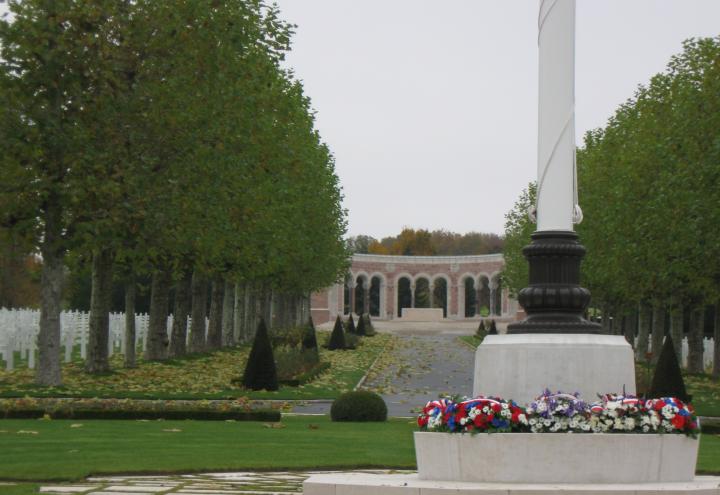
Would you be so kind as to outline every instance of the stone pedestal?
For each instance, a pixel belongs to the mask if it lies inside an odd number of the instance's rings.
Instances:
[[[414,437],[419,480],[509,483],[639,483],[684,482],[693,480],[698,452],[698,440],[678,434],[556,433],[521,433],[467,434],[428,432],[415,432]]]
[[[567,393],[579,392],[581,399],[591,402],[597,399],[597,394],[618,393],[635,394],[634,360],[632,348],[622,336],[589,334],[515,334],[511,335],[488,335],[476,350],[473,395],[497,396],[507,400],[515,400],[521,407],[533,400],[546,388]]]

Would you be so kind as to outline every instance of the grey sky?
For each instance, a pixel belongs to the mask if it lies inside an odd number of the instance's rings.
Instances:
[[[381,237],[398,233],[403,226],[464,232],[472,230],[503,233],[504,215],[535,173],[537,129],[537,0],[475,1],[377,0],[277,0],[284,19],[299,25],[287,63],[303,82],[317,112],[317,128],[336,156],[336,167],[345,195],[344,205],[349,211],[349,235],[365,234]],[[576,128],[578,143],[587,129],[603,126],[618,105],[633,95],[635,88],[663,69],[685,38],[720,35],[720,0],[578,0],[576,34]]]

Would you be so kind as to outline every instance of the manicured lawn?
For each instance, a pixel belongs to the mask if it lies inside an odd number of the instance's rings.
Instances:
[[[267,424],[243,422],[159,421],[62,421],[0,420],[0,479],[37,481],[44,480],[77,480],[91,474],[130,473],[161,473],[259,469],[264,470],[289,469],[381,467],[415,468],[412,432],[417,429],[413,421],[394,420],[384,423],[334,423],[324,416],[290,416],[283,419],[281,428],[270,428]],[[702,435],[698,472],[720,474],[720,437],[716,435]],[[19,487],[0,486],[0,494],[25,494]]]
[[[458,337],[460,341],[473,348],[476,348],[482,341],[482,340],[474,335],[464,335],[466,336],[462,336]]]
[[[269,428],[268,424],[256,422],[170,421],[130,421],[0,420],[0,479],[37,480],[75,480],[91,474],[108,473],[192,472],[210,470],[289,469],[333,467],[413,467],[415,463],[412,436],[416,426],[407,420],[393,420],[383,423],[334,423],[324,416],[288,416],[283,418],[282,428]]]
[[[20,483],[16,484],[10,484],[6,485],[0,484],[0,495],[24,495],[37,494],[41,485],[36,483]]]
[[[141,361],[136,369],[122,369],[122,355],[112,356],[112,372],[101,375],[87,375],[83,369],[83,363],[79,358],[63,366],[64,387],[46,388],[33,385],[34,371],[24,366],[9,372],[0,370],[0,397],[20,397],[25,396],[46,397],[51,396],[180,399],[236,398],[243,396],[260,399],[331,399],[354,387],[386,345],[393,337],[387,334],[380,334],[373,337],[362,338],[357,349],[344,351],[320,350],[321,361],[330,362],[330,368],[308,384],[298,387],[283,387],[277,392],[251,392],[240,388],[234,381],[242,375],[249,352],[249,345],[162,363]],[[327,340],[327,332],[318,332],[319,343]]]

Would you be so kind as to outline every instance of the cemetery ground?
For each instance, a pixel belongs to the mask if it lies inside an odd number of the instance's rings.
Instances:
[[[16,369],[11,371],[0,370],[0,397],[63,397],[163,399],[233,399],[244,397],[251,399],[297,400],[332,399],[355,386],[382,351],[396,337],[386,334],[380,334],[374,337],[362,339],[356,350],[330,351],[320,347],[320,362],[329,364],[306,384],[295,386],[281,386],[277,392],[243,390],[237,382],[242,375],[251,346],[247,345],[161,362],[149,362],[139,359],[137,368],[123,368],[122,355],[116,354],[111,357],[112,372],[94,375],[85,373],[79,352],[74,353],[73,360],[63,365],[63,377],[64,383],[62,387],[39,387],[34,384],[34,373],[17,354]],[[327,340],[328,332],[318,332],[318,339],[321,344]],[[282,352],[276,352],[276,360],[283,361]],[[285,364],[278,362],[279,368]]]
[[[304,470],[381,468],[390,469],[414,469],[415,461],[412,434],[417,428],[414,418],[392,418],[384,423],[334,423],[325,415],[304,415],[284,414],[279,424],[262,421],[220,421],[7,419],[0,421],[0,480],[7,484],[0,484],[0,494],[23,495],[37,492],[39,488],[54,485],[67,488],[90,476],[135,475],[166,475],[167,491],[174,492],[184,483],[208,483],[209,476],[187,477],[188,473],[243,471],[267,472],[289,470],[296,481],[284,491],[298,491]],[[473,348],[462,342],[460,335],[379,334],[362,340],[362,345],[355,351],[321,351],[322,360],[330,360],[331,366],[312,382],[295,390],[285,386],[278,392],[248,393],[251,398],[306,399],[337,396],[340,390],[352,389],[372,365],[364,386],[383,395],[389,406],[410,416],[412,407],[421,407],[427,393],[452,392],[463,368],[472,366]],[[94,378],[84,375],[79,361],[66,364],[66,386],[51,393],[70,395],[99,393],[143,397],[174,397],[197,398],[237,397],[239,390],[232,380],[242,372],[248,349],[239,348],[190,357],[165,364],[143,363],[135,370],[123,370],[117,362],[113,373]],[[701,435],[698,473],[720,473],[720,435],[714,430]],[[30,385],[32,375],[19,364],[19,370],[2,373],[4,394],[36,395],[42,390]],[[702,377],[690,377],[696,399],[709,404],[717,402],[718,385]],[[422,379],[441,368],[456,375],[453,379],[423,384]],[[268,475],[268,485],[254,486],[255,491],[270,490],[278,481]],[[11,386],[16,376],[25,378],[24,387]],[[92,480],[81,493],[94,491]],[[325,341],[324,332],[319,332],[319,342]],[[405,394],[417,394],[411,401]]]

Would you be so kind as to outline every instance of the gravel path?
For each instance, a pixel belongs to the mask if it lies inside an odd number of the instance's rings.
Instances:
[[[372,370],[363,388],[374,391],[382,395],[387,404],[390,416],[412,416],[429,401],[438,398],[439,394],[468,395],[472,393],[474,362],[474,350],[459,341],[457,335],[436,334],[438,335],[405,335],[400,338],[396,347],[387,351]]]
[[[362,388],[379,393],[387,403],[389,416],[412,416],[430,400],[436,399],[440,394],[451,394],[470,395],[472,391],[472,384],[474,365],[474,350],[459,341],[458,336],[472,333],[473,329],[467,328],[425,329],[415,324],[414,329],[404,329],[400,331],[393,331],[398,337],[395,345],[387,349],[371,370]],[[329,412],[331,401],[307,403],[293,407],[293,412],[325,414]]]

